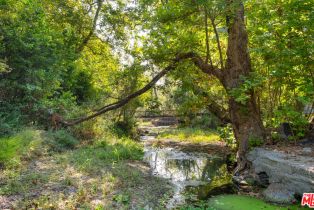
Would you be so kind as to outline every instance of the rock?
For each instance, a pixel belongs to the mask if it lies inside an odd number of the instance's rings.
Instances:
[[[256,175],[258,175],[258,179],[257,182],[260,186],[267,187],[269,184],[269,179],[268,175],[264,172],[261,172]]]
[[[253,190],[253,189],[256,184],[256,182],[253,177],[249,174],[244,174],[246,175],[233,176],[232,178],[233,182],[237,188],[237,189],[245,192],[249,192]]]
[[[310,139],[311,138],[307,138],[303,139],[299,141],[298,140],[298,144],[302,145],[303,146],[310,146],[314,144],[314,138]]]
[[[280,127],[278,129],[279,133],[281,137],[282,138],[287,140],[289,137],[293,135],[292,129],[290,123],[284,122],[285,123],[281,123]]]
[[[302,149],[302,152],[305,153],[311,153],[312,151],[313,150],[309,147],[306,147]]]
[[[287,191],[301,195],[305,192],[314,192],[314,158],[307,156],[295,155],[287,154],[276,151],[267,150],[262,148],[255,148],[254,150],[250,151],[247,158],[252,164],[252,171],[257,175],[253,177],[258,177],[257,174],[264,173],[268,176],[268,180],[270,184],[277,183],[282,184]]]
[[[268,187],[263,193],[264,199],[270,202],[282,204],[289,204],[294,202],[295,201],[294,194],[293,192],[286,189],[285,185],[277,183],[273,183],[268,186]]]

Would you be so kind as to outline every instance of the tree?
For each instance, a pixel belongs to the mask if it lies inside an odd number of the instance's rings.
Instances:
[[[62,122],[67,125],[73,125],[93,118],[108,111],[122,107],[132,99],[144,93],[148,90],[163,76],[170,71],[174,70],[180,62],[187,60],[191,60],[202,72],[215,77],[219,80],[228,93],[229,99],[229,107],[230,119],[233,127],[234,133],[238,143],[238,172],[246,167],[247,163],[245,156],[249,146],[250,139],[258,139],[263,140],[265,136],[264,133],[264,129],[259,111],[256,102],[255,94],[253,88],[245,89],[245,100],[239,100],[234,93],[236,89],[241,89],[241,85],[243,85],[246,78],[249,77],[252,71],[247,45],[248,47],[248,37],[245,26],[244,17],[244,7],[242,1],[238,0],[226,2],[228,27],[228,37],[227,58],[225,68],[220,60],[222,69],[214,65],[212,61],[208,64],[207,62],[210,56],[209,48],[207,42],[206,47],[207,51],[205,59],[201,58],[196,52],[178,53],[175,59],[162,71],[154,77],[152,81],[143,88],[115,103],[107,105],[101,108],[93,114],[70,122]],[[219,48],[220,59],[222,58],[220,46]],[[217,38],[218,44],[220,40]],[[206,37],[206,42],[209,40]],[[205,26],[207,27],[207,22]],[[208,33],[206,29],[206,34]]]
[[[314,72],[313,68],[312,49],[314,48],[313,35],[313,28],[314,16],[310,14],[314,5],[313,1],[308,0],[278,1],[267,0],[262,2],[254,1],[247,2],[247,8],[251,12],[247,14],[248,24],[248,30],[250,37],[250,47],[251,55],[254,59],[252,62],[252,67],[256,73],[263,81],[260,87],[256,92],[258,96],[264,122],[267,127],[277,127],[281,122],[289,122],[293,128],[295,137],[299,138],[304,136],[309,117],[303,112],[304,107],[313,103],[314,93]]]

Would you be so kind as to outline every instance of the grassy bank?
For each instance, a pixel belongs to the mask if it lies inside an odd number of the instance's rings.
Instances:
[[[197,128],[176,128],[178,129],[168,130],[160,133],[158,136],[159,139],[170,139],[176,141],[183,141],[193,143],[211,143],[221,141],[221,140],[217,132],[212,130],[205,130]]]
[[[143,154],[142,145],[128,138],[119,138],[109,135],[93,141],[88,144],[80,142],[73,137],[69,137],[64,131],[60,134],[29,129],[13,136],[0,139],[1,144],[0,151],[3,166],[0,172],[0,209],[8,208],[23,209],[35,208],[50,209],[74,209],[78,208],[89,209],[114,209],[143,208],[147,206],[162,206],[170,192],[170,186],[161,179],[149,176],[149,168],[140,161]]]

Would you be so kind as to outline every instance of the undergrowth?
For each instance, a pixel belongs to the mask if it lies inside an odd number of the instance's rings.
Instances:
[[[41,154],[44,150],[43,145],[44,140],[43,137],[43,131],[28,128],[23,131],[16,134],[8,137],[4,137],[0,138],[0,164],[1,164],[7,167],[11,167],[20,165],[22,159],[29,159],[33,157],[32,156]]]

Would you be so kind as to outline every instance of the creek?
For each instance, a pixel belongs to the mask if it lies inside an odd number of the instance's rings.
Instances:
[[[188,203],[192,203],[205,198],[214,193],[220,192],[219,194],[234,192],[234,188],[231,180],[231,176],[227,169],[226,159],[224,155],[215,155],[199,152],[190,152],[180,151],[180,149],[171,147],[157,147],[152,144],[152,141],[156,140],[156,137],[161,130],[172,129],[167,126],[160,126],[158,127],[146,128],[146,133],[140,137],[144,144],[144,160],[149,164],[152,175],[167,179],[169,180],[174,187],[174,194],[167,204],[166,208],[174,208]]]
[[[148,163],[150,168],[151,174],[169,180],[173,188],[173,194],[168,201],[166,205],[167,209],[179,208],[183,206],[197,206],[205,208],[199,205],[204,201],[206,209],[225,210],[229,209],[236,210],[243,210],[266,209],[272,210],[279,209],[300,209],[297,205],[286,207],[269,204],[260,199],[255,198],[243,195],[238,195],[237,187],[233,184],[231,172],[229,171],[227,155],[222,151],[211,153],[205,153],[203,149],[197,150],[191,150],[181,149],[180,146],[174,146],[154,144],[158,142],[158,134],[166,130],[175,129],[169,126],[146,126],[141,128],[142,132],[141,140],[144,145],[144,161]]]

